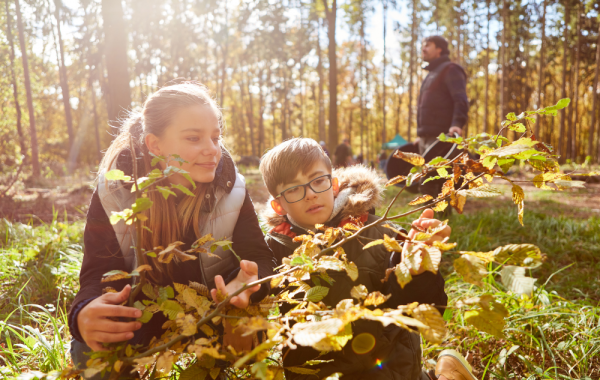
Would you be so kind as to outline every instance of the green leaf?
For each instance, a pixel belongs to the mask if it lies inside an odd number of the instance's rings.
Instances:
[[[461,275],[466,282],[482,287],[483,285],[482,279],[487,273],[485,262],[479,258],[468,254],[465,254],[460,257],[454,260],[453,265],[457,273]]]
[[[518,133],[522,133],[526,131],[527,129],[525,125],[521,123],[514,123],[508,127],[509,129],[514,131]]]
[[[448,175],[448,173],[446,169],[442,167],[437,169],[437,174],[438,172],[439,176],[443,177],[447,177]]]
[[[123,171],[117,169],[109,171],[105,175],[105,179],[110,180],[118,180],[127,181],[131,180],[131,176],[126,176]]]
[[[492,253],[493,260],[501,264],[519,266],[530,268],[535,268],[541,265],[544,259],[544,257],[538,247],[532,244],[511,244],[496,248]]]
[[[132,206],[132,211],[135,213],[140,213],[152,207],[153,203],[149,198],[142,197],[144,198],[137,198],[135,202]]]
[[[442,157],[438,156],[431,160],[431,161],[427,164],[432,166],[438,164],[440,164],[439,163],[448,161],[448,160]],[[442,134],[442,135],[446,136],[443,134]]]
[[[156,155],[151,152],[150,151],[150,155],[154,157],[153,158],[151,162],[151,166],[155,166],[156,165],[160,162],[165,162],[167,158],[161,155]]]
[[[188,188],[180,184],[171,184],[171,187],[179,190],[185,194],[193,197],[195,196]]]
[[[143,311],[143,313],[141,317],[136,320],[142,323],[148,323],[151,319],[153,315],[153,313],[148,311]]]
[[[174,320],[177,318],[177,314],[184,311],[184,310],[181,305],[177,302],[172,300],[164,300],[160,305],[160,309],[170,320]]]
[[[320,286],[315,286],[310,289],[306,292],[305,297],[304,296],[305,301],[315,302],[319,302],[320,301],[328,294],[329,289],[328,287]]]
[[[305,260],[300,256],[296,256],[290,261],[290,265],[291,267],[296,266],[301,266],[305,264]]]
[[[562,98],[564,99],[560,99],[555,106],[557,110],[558,109],[562,109],[565,108],[570,104],[571,100],[570,98]]]
[[[165,199],[166,200],[171,195],[176,196],[176,193],[169,189],[169,188],[162,186],[157,186],[157,189]]]
[[[510,113],[506,115],[506,119],[510,121],[514,121],[518,119],[517,118],[514,112],[510,112]]]

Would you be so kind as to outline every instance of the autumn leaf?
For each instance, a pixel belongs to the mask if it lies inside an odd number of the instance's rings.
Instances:
[[[358,231],[359,229],[359,227],[351,223],[346,223],[343,227],[344,230],[349,230]]]
[[[402,261],[411,272],[412,273],[419,271],[423,258],[421,252],[421,246],[411,245],[408,250],[406,255]]]
[[[397,280],[401,287],[402,288],[404,288],[412,279],[409,268],[408,268],[404,262],[399,263],[394,270],[394,274],[396,275]]]
[[[164,300],[160,305],[160,309],[170,320],[174,320],[178,317],[177,316],[179,313],[184,311],[182,307],[180,306],[178,302],[171,300]]]
[[[156,362],[156,368],[159,372],[166,373],[170,372],[172,368],[173,362],[174,362],[176,358],[174,356],[171,351],[168,350],[161,353]]]
[[[292,328],[292,333],[294,337],[294,341],[298,344],[304,346],[312,346],[328,336],[337,334],[344,325],[343,321],[337,318],[328,319],[316,322],[300,322],[295,324]]]
[[[461,214],[462,214],[466,200],[466,196],[460,194],[456,192],[452,192],[454,193],[451,193],[451,198],[450,205],[454,207],[460,215]]]
[[[301,367],[285,367],[285,369],[291,372],[300,374],[309,375],[315,375],[321,370],[317,369],[312,369]]]
[[[436,247],[425,247],[421,250],[423,251],[422,263],[422,267],[427,271],[437,274],[442,255],[440,249]]]
[[[541,265],[545,257],[537,246],[530,244],[511,244],[496,248],[491,254],[493,256],[493,260],[501,264],[526,267],[529,268],[535,268]]]
[[[421,166],[425,163],[425,159],[421,156],[419,154],[413,153],[403,152],[399,150],[398,150],[394,153],[394,157],[401,159],[415,166]]]
[[[195,319],[193,315],[187,314],[182,318],[177,318],[176,321],[177,325],[181,328],[181,334],[185,336],[192,336],[196,334],[197,332],[197,328],[196,324],[197,322],[196,317]]]
[[[534,290],[534,284],[536,279],[529,277],[525,276],[525,268],[521,267],[513,266],[503,266],[501,273],[501,280],[503,285],[505,285],[508,290],[513,292],[517,294],[526,294],[531,296]]]
[[[102,279],[101,282],[106,282],[117,281],[122,279],[126,279],[131,277],[131,274],[121,270],[113,270],[104,274]]]
[[[523,190],[520,186],[516,185],[513,185],[512,190],[512,198],[514,203],[517,204],[518,208],[518,218],[521,225],[524,226],[523,222],[524,202],[524,198],[525,196]]]
[[[398,242],[394,239],[390,238],[387,234],[384,234],[384,242],[383,244],[386,249],[390,252],[401,252],[402,248]]]
[[[362,284],[355,286],[352,288],[350,293],[352,297],[358,300],[360,300],[365,299],[368,294],[368,290],[365,285]]]
[[[488,185],[483,186],[472,189],[468,189],[462,190],[457,191],[457,194],[467,197],[469,196],[478,198],[493,197],[497,196],[502,195],[502,191],[498,189]]]
[[[505,318],[500,314],[492,311],[482,310],[473,310],[465,312],[464,317],[465,321],[479,330],[486,332],[500,339],[504,338],[503,330],[505,325]]]
[[[450,179],[444,183],[442,187],[442,191],[438,198],[443,198],[450,194],[454,189],[454,183],[452,179]]]
[[[442,343],[446,334],[446,325],[444,320],[437,309],[434,306],[426,304],[421,304],[412,311],[413,317],[427,326],[426,328],[420,327],[419,330],[425,339],[432,343]]]
[[[163,250],[158,254],[158,262],[166,264],[170,263],[174,256],[174,249],[184,244],[185,243],[178,241],[175,242],[170,244]]]
[[[457,243],[448,243],[444,242],[434,241],[433,244],[433,246],[441,250],[442,251],[448,251],[454,249],[457,245]]]
[[[204,380],[206,377],[208,373],[206,369],[199,366],[200,365],[194,364],[185,369],[180,373],[179,380]]]
[[[106,180],[113,180],[130,181],[131,177],[130,176],[126,176],[123,171],[116,169],[106,172],[104,176]]]
[[[384,295],[378,291],[374,291],[376,292],[369,293],[364,301],[364,306],[377,306],[387,301],[391,296],[391,294],[387,295],[388,296]]]
[[[383,239],[378,239],[373,241],[372,241],[367,244],[363,247],[363,250],[365,250],[371,247],[385,243]]]
[[[206,285],[202,284],[192,281],[189,282],[189,287],[193,289],[200,295],[205,296],[205,297],[209,295],[209,291]]]
[[[447,208],[448,204],[449,203],[445,200],[437,203],[432,207],[433,211],[437,212],[441,212],[445,210]]]
[[[393,186],[406,180],[406,176],[399,175],[389,180],[385,185],[385,187]]]
[[[496,149],[489,152],[481,156],[481,159],[484,159],[489,156],[498,157],[503,157],[515,155],[532,149],[530,146],[525,144],[519,144],[513,143],[513,144]]]
[[[461,275],[466,282],[482,287],[483,287],[482,279],[487,275],[487,271],[485,266],[485,262],[481,259],[477,257],[471,255],[465,254],[459,258],[454,260],[453,264],[455,269],[457,273]]]
[[[416,198],[410,202],[409,201],[409,205],[416,205],[424,203],[434,198],[430,195],[426,194],[427,195],[423,195]]]

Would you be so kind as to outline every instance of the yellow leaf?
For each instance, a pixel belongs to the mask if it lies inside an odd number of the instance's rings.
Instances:
[[[402,262],[405,263],[406,267],[412,271],[413,273],[419,271],[422,263],[423,258],[421,252],[421,246],[410,245],[408,251],[408,252]]]
[[[343,321],[337,318],[332,318],[316,322],[300,322],[295,324],[292,328],[292,334],[296,343],[303,346],[313,346],[326,337],[338,334],[344,326]]]
[[[173,284],[176,291],[180,294],[182,294],[185,290],[189,288],[189,287],[183,284],[178,283],[174,282],[174,284]]]
[[[147,264],[144,264],[139,266],[134,270],[138,272],[138,273],[142,273],[143,271],[147,271],[152,270],[152,268],[151,266]]]
[[[444,320],[437,309],[431,305],[425,304],[421,304],[412,311],[413,317],[427,326],[426,328],[420,327],[419,330],[425,339],[432,343],[442,343],[446,334],[446,325]]]
[[[385,187],[387,187],[395,185],[404,181],[405,179],[406,181],[406,176],[399,175],[389,180],[385,185]]]
[[[487,275],[487,272],[484,261],[477,257],[469,255],[463,255],[459,258],[454,260],[453,264],[455,269],[457,273],[461,275],[466,282],[482,287],[483,285],[482,280],[485,275]]]
[[[174,250],[174,255],[179,261],[183,262],[191,260],[195,260],[198,258],[197,256],[188,254],[181,251],[177,249]],[[210,257],[215,256],[220,258],[220,257],[216,255],[214,255],[210,254],[212,253],[206,252]]]
[[[450,205],[454,207],[460,215],[461,214],[462,214],[466,201],[466,197],[456,192],[452,192],[454,193],[451,193],[451,198]]]
[[[459,251],[458,253],[462,255],[468,255],[476,257],[482,260],[486,263],[493,261],[494,261],[494,253],[492,252],[485,252],[465,251]]]
[[[194,317],[193,315],[187,314],[183,318],[179,318],[175,321],[181,329],[181,335],[188,336],[192,336],[196,334],[197,332],[197,327],[196,325],[197,321]]]
[[[391,238],[386,234],[384,234],[384,247],[390,252],[394,251],[397,252],[401,252],[402,248],[396,240]]]
[[[344,230],[351,230],[358,231],[359,229],[360,228],[351,223],[346,223],[343,227]]]
[[[311,375],[315,375],[321,370],[317,369],[312,369],[300,367],[285,367],[285,369],[291,372],[300,374]]]
[[[214,367],[209,371],[210,375],[213,380],[217,379],[217,378],[219,374],[221,369],[218,367]]]
[[[275,289],[276,288],[281,284],[284,279],[284,276],[278,276],[280,277],[275,277],[271,279],[270,285],[271,289]]]
[[[443,185],[441,195],[437,197],[439,198],[443,198],[450,194],[454,189],[454,183],[452,179],[448,179]]]
[[[526,294],[532,296],[534,289],[535,278],[525,276],[525,268],[516,266],[504,265],[501,271],[501,281],[503,285],[505,285],[508,290],[513,292],[517,294]]]
[[[413,153],[403,152],[399,150],[398,150],[394,153],[394,157],[399,158],[415,166],[421,166],[425,163],[425,159],[421,156],[419,154]]]
[[[378,239],[373,241],[372,241],[367,244],[363,247],[363,250],[365,250],[371,247],[385,243],[383,239]]]
[[[207,373],[206,369],[201,367],[197,364],[190,366],[181,372],[179,379],[180,380],[203,380],[207,377]]]
[[[457,194],[479,198],[492,197],[502,195],[502,191],[489,185],[486,185],[472,189],[465,190],[461,190],[457,191]]]
[[[391,294],[387,295],[388,296],[384,295],[378,291],[376,291],[367,295],[367,296],[364,302],[364,306],[377,306],[387,301],[391,296]]]
[[[175,358],[171,351],[164,351],[158,358],[156,362],[156,368],[159,372],[166,373],[170,372]]]
[[[117,281],[123,279],[129,278],[132,276],[128,273],[120,270],[114,270],[105,274],[101,281],[102,282],[106,282]]]
[[[352,288],[350,293],[352,297],[358,300],[361,300],[365,298],[368,294],[368,290],[365,285],[360,284],[360,285],[355,286]]]
[[[434,198],[430,195],[426,194],[427,195],[423,195],[416,198],[410,202],[409,201],[409,205],[416,205],[424,203]]]
[[[118,360],[114,363],[113,367],[116,372],[120,372],[122,364],[123,364],[123,362],[119,360]]]
[[[465,312],[464,317],[465,321],[469,324],[500,339],[504,338],[503,330],[505,325],[505,320],[503,315],[492,311],[482,310],[473,310]]]
[[[445,200],[437,203],[432,207],[433,211],[437,212],[441,212],[445,210],[447,208],[448,204],[449,203]]]
[[[436,274],[438,270],[442,255],[441,251],[436,247],[424,247],[423,252],[422,267],[426,270]]]
[[[454,249],[457,245],[457,243],[448,243],[444,242],[434,241],[433,244],[433,246],[438,248],[442,251],[448,251]]]
[[[158,255],[158,260],[160,263],[169,264],[173,257],[173,250],[179,246],[185,244],[179,241],[178,241],[168,245],[168,247],[161,251]]]
[[[208,233],[210,234],[205,235],[196,241],[193,245],[194,245],[199,247],[211,241],[214,241],[214,239],[212,236],[212,234]]]
[[[411,276],[409,268],[406,266],[404,262],[401,262],[401,263],[397,265],[394,271],[395,274],[398,282],[401,286],[403,288],[412,280],[412,276]]]
[[[516,185],[513,185],[512,189],[513,197],[512,197],[515,204],[517,204],[518,208],[518,218],[521,225],[524,226],[523,222],[524,204],[524,198],[525,196],[523,190],[520,186]]]
[[[489,252],[493,256],[493,260],[501,264],[525,267],[530,268],[535,268],[541,265],[545,257],[537,246],[530,244],[511,244],[496,248],[493,252]]]

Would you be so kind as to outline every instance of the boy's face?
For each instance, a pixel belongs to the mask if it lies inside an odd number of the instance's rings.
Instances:
[[[315,224],[324,224],[329,218],[333,210],[334,202],[334,198],[339,190],[336,177],[332,181],[332,187],[323,192],[316,193],[308,186],[305,187],[306,191],[304,198],[299,201],[292,203],[288,203],[283,195],[271,201],[271,205],[275,212],[281,215],[288,215],[303,228],[314,228]],[[276,188],[278,195],[283,191],[295,186],[307,184],[314,179],[331,173],[323,162],[318,162],[305,173],[299,172],[293,181],[289,183],[278,185]]]

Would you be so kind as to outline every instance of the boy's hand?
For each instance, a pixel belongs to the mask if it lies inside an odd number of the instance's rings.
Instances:
[[[409,232],[408,236],[412,239],[418,232],[425,231],[430,227],[436,227],[442,222],[436,219],[433,219],[434,213],[432,209],[425,209],[419,218],[412,223],[413,228]],[[450,236],[452,227],[446,226],[443,230],[439,232],[423,243],[428,245],[432,245],[434,241],[442,241]],[[407,243],[403,246],[402,259],[403,261],[410,251],[411,244]],[[411,275],[417,275],[423,273],[425,270],[422,265],[418,270],[410,269]],[[422,251],[416,254],[422,255]]]
[[[225,284],[222,276],[218,274],[215,278],[216,289],[211,289],[211,296],[216,303],[220,302],[217,296],[217,289],[220,290],[222,295],[230,294],[238,290],[248,283],[258,280],[258,267],[256,263],[251,261],[243,260],[240,263],[240,270],[236,278],[234,279],[226,285]],[[245,308],[248,306],[251,295],[260,289],[261,285],[259,284],[244,291],[230,300],[230,303],[238,308]]]

